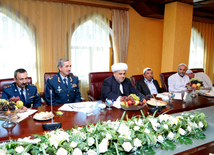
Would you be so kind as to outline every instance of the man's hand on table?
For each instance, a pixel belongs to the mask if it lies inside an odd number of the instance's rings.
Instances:
[[[26,112],[28,109],[28,108],[24,106],[20,109],[20,113]]]

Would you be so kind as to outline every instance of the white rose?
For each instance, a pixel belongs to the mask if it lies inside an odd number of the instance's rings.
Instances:
[[[200,121],[198,125],[200,127],[198,128],[203,128],[204,126],[202,122]]]
[[[23,146],[20,146],[16,147],[15,151],[18,153],[22,153],[24,151],[24,147]]]
[[[28,153],[24,153],[24,155],[31,155]]]
[[[168,126],[169,125],[165,124],[163,126],[164,129],[168,130]]]
[[[0,155],[5,155],[7,150],[5,149],[1,149],[0,151]]]
[[[187,130],[190,132],[192,131],[192,129],[188,124]]]
[[[95,129],[91,127],[88,131],[88,132],[92,133],[94,130]]]
[[[132,121],[128,124],[131,125],[135,123]]]
[[[140,129],[140,127],[139,126],[135,126],[134,129],[136,131]]]
[[[108,151],[108,139],[106,138],[105,137],[99,145],[99,151],[100,153],[104,153]]]
[[[42,140],[39,138],[35,138],[37,139],[33,139],[33,143],[38,143]]]
[[[82,151],[78,148],[75,148],[73,152],[73,155],[82,155]]]
[[[22,153],[24,149],[25,148],[21,146],[17,146],[19,147],[16,147],[15,151],[18,153]]]
[[[59,148],[57,152],[56,151],[56,155],[67,155],[68,153],[68,151],[63,148]]]
[[[142,141],[137,138],[135,138],[134,141],[134,146],[136,147],[140,147],[142,145]]]
[[[174,133],[170,132],[167,137],[169,140],[173,140],[174,136],[175,136]]]
[[[150,130],[146,128],[144,131],[146,133],[150,133]]]
[[[194,124],[194,127],[198,128],[198,125],[194,122],[193,126]]]
[[[138,120],[139,121],[135,120],[135,124],[139,126],[143,126],[144,125],[142,119],[138,119]]]
[[[91,146],[94,144],[94,138],[90,137],[88,139],[88,145]]]
[[[77,143],[73,141],[72,141],[70,145],[73,149],[74,148],[77,146]]]
[[[164,141],[164,137],[161,135],[159,135],[158,138],[159,141],[163,142]]]
[[[112,138],[111,134],[107,133],[106,136],[106,137],[108,140],[112,139]]]
[[[179,128],[178,131],[181,135],[185,135],[186,133],[186,131],[181,128]]]
[[[124,142],[122,145],[123,149],[127,152],[131,152],[130,151],[133,147],[130,142]]]
[[[87,155],[98,155],[96,154],[98,153],[93,150],[89,150],[87,153]]]

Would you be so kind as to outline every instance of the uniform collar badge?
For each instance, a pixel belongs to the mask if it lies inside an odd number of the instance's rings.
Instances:
[[[73,80],[70,75],[70,81],[72,84]]]
[[[59,76],[58,79],[58,83],[61,83],[60,78]]]

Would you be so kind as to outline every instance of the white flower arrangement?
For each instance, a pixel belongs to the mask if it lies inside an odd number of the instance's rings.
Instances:
[[[59,155],[86,155],[109,154],[124,154],[128,153],[139,154],[143,154],[148,151],[152,154],[154,154],[152,150],[157,147],[168,150],[172,150],[176,148],[176,143],[180,141],[181,144],[192,144],[192,139],[205,139],[203,132],[207,127],[208,125],[205,119],[206,116],[202,113],[191,114],[189,113],[184,113],[180,116],[174,117],[170,115],[163,114],[158,117],[151,116],[145,117],[142,112],[142,116],[136,116],[124,121],[125,112],[120,120],[112,121],[98,122],[96,125],[92,124],[87,125],[84,127],[76,127],[65,131],[61,129],[49,132],[44,132],[44,135],[34,135],[34,138],[28,137],[12,141],[9,143],[4,143],[0,144],[0,154],[13,154],[14,151],[19,155],[39,154],[48,155],[54,154]]]

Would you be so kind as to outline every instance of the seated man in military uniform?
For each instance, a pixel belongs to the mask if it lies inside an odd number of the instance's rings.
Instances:
[[[20,97],[20,100],[23,101],[24,107],[21,109],[24,111],[25,111],[30,107],[33,105],[35,107],[41,106],[41,98],[39,94],[37,92],[37,87],[32,84],[27,83],[28,81],[28,77],[27,72],[26,70],[21,68],[22,69],[17,69],[14,73],[14,80],[15,82],[11,84],[4,87],[3,88],[2,99],[9,99],[13,97]]]
[[[126,71],[128,68],[127,64],[123,63],[117,63],[113,65],[112,64],[111,68],[113,75],[105,79],[103,82],[101,95],[101,99],[103,100],[107,99],[106,98],[115,100],[120,101],[121,96],[127,96],[131,94],[135,94],[140,98],[140,102],[141,101],[146,97],[133,87],[129,79],[127,78],[126,77]]]
[[[77,102],[81,102],[81,95],[79,90],[79,86],[78,77],[71,75],[73,76],[70,75],[71,67],[71,62],[67,59],[63,58],[59,60],[57,64],[57,67],[59,71],[58,73],[48,79],[47,80],[46,88],[45,93],[45,97],[48,105],[49,104],[50,106],[51,102],[51,93],[52,95],[52,104],[55,105],[60,104]]]

